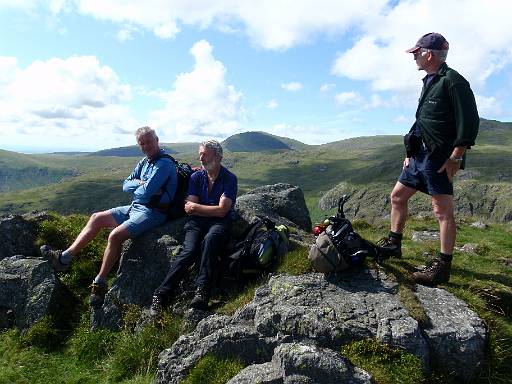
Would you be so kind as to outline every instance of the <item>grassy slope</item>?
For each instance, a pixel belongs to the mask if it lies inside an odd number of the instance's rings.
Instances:
[[[114,383],[150,383],[154,376],[158,351],[172,344],[183,330],[178,319],[170,315],[141,333],[134,333],[133,326],[140,313],[137,308],[128,308],[125,317],[126,327],[120,334],[107,331],[89,332],[88,327],[87,293],[86,286],[98,266],[106,234],[92,244],[73,265],[71,272],[61,275],[62,280],[80,301],[71,309],[80,312],[69,318],[79,319],[67,325],[39,326],[23,336],[13,330],[0,332],[0,383]],[[452,280],[443,287],[464,299],[485,321],[490,331],[489,357],[480,376],[474,383],[507,383],[512,356],[512,241],[510,225],[495,224],[484,230],[471,227],[463,219],[459,224],[458,246],[469,242],[477,244],[476,254],[455,253]],[[456,383],[454,378],[441,375],[437,370],[429,374],[418,369],[418,360],[411,355],[389,349],[371,340],[355,342],[343,347],[343,354],[374,375],[376,384],[399,383]],[[401,285],[402,300],[413,316],[423,321],[410,292],[412,285],[409,273],[413,266],[424,262],[424,251],[433,253],[438,245],[434,243],[420,244],[410,240],[412,231],[437,227],[433,220],[412,220],[407,227],[403,246],[404,256],[401,260],[388,260],[383,267],[386,272],[395,275]],[[240,362],[208,356],[199,363],[188,379],[190,383],[203,383],[206,376],[221,384],[243,368]],[[214,296],[215,311],[230,314],[251,300],[256,287],[265,282],[269,277],[265,276],[239,289]],[[41,241],[65,241],[74,236],[85,221],[85,217],[76,216],[58,219],[41,227]],[[305,249],[298,249],[290,253],[276,268],[275,273],[302,274],[310,270]],[[387,227],[387,223],[371,226],[361,222],[354,222],[355,227],[366,238],[376,240]],[[46,342],[50,336],[54,341],[59,332],[65,336],[59,344]]]

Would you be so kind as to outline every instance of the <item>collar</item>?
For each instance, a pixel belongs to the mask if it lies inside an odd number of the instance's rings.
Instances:
[[[445,76],[448,69],[449,68],[445,61],[443,62],[437,71],[438,72],[436,72],[432,74],[428,74],[422,78],[422,82],[423,80],[424,84],[429,75],[439,76]]]

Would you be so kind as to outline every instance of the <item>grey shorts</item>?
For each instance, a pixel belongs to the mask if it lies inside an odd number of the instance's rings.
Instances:
[[[140,204],[134,203],[132,205],[122,206],[110,209],[110,212],[118,224],[119,225],[123,224],[127,229],[131,236],[131,237],[135,237],[149,230],[162,224],[166,221],[166,214],[152,209]]]

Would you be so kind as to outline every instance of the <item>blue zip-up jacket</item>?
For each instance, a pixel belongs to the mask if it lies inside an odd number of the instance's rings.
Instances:
[[[126,179],[123,184],[123,191],[133,193],[133,202],[145,205],[149,203],[151,197],[159,193],[163,194],[158,202],[163,205],[169,204],[173,201],[177,186],[177,173],[175,164],[171,159],[164,157],[152,162],[146,157],[139,161],[139,162],[130,175]],[[161,149],[159,154],[165,154],[165,150]],[[144,181],[144,184],[140,185],[138,180]]]

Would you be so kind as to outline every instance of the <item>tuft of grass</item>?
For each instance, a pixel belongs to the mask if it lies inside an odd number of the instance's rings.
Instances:
[[[223,384],[225,383],[241,371],[245,366],[241,360],[234,358],[223,358],[210,354],[201,359],[190,372],[187,378],[181,382],[184,384],[202,384],[206,383],[213,384]]]
[[[298,247],[293,249],[284,256],[276,267],[276,273],[284,273],[292,275],[299,275],[307,273],[313,271],[308,258],[309,249],[305,247]]]
[[[342,347],[341,352],[345,356],[355,365],[367,371],[373,375],[376,384],[389,384],[394,383],[409,384],[417,384],[425,381],[425,376],[421,361],[418,357],[410,353],[382,344],[375,340],[368,339],[368,340],[355,341]]]
[[[113,348],[111,358],[108,363],[109,379],[115,382],[138,375],[146,376],[155,371],[157,364],[157,359],[160,352],[166,348],[170,347],[179,337],[182,326],[182,321],[165,313],[158,323],[151,324],[144,327],[139,333],[132,333],[125,331],[120,333]]]

